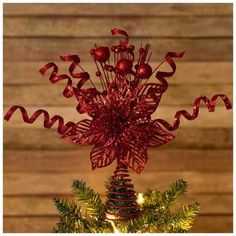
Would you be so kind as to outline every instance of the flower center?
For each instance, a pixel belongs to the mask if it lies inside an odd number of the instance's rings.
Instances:
[[[118,136],[122,134],[125,128],[129,128],[129,120],[128,122],[127,118],[124,118],[118,114],[113,114],[110,121],[110,125],[109,129],[110,129],[109,133],[113,136]]]

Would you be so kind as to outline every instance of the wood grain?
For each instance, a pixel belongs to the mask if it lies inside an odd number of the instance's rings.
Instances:
[[[180,60],[176,61],[177,65],[177,70],[174,77],[168,80],[170,84],[201,84],[202,86],[206,84],[233,84],[233,66],[232,62],[183,62]],[[14,70],[12,70],[12,62],[8,61],[4,62],[4,85],[12,84],[16,85],[20,85],[39,84],[48,84],[47,75],[43,76],[39,73],[39,69],[45,65],[48,60],[44,61],[35,62],[23,61],[18,61],[14,62]],[[82,63],[85,70],[89,72],[93,81],[96,85],[99,84],[99,80],[94,76],[96,71],[95,64],[91,62],[86,63]],[[58,62],[57,64],[60,69],[60,73],[69,73],[69,63]],[[163,64],[159,70],[167,71],[171,68],[166,64]],[[153,68],[161,62],[152,62],[150,63]],[[57,57],[51,60],[54,61]]]
[[[233,4],[224,4],[210,3],[198,4],[194,3],[188,4],[176,4],[172,3],[158,4],[145,4],[141,3],[121,4],[114,3],[110,4],[98,4],[94,3],[86,4],[40,4],[36,3],[32,4],[10,4],[4,3],[4,16],[14,16],[18,15],[29,16],[37,16],[48,15],[53,16],[57,15],[64,16],[89,16],[93,17],[94,15],[101,16],[107,16],[116,15],[121,16],[128,15],[151,16],[171,16],[175,15],[182,16],[192,15],[207,16],[211,15],[224,16],[233,16]]]
[[[22,217],[18,216],[14,217],[8,217],[4,216],[3,225],[3,232],[6,233],[37,233],[51,233],[53,228],[58,221],[58,216],[48,217],[36,217],[38,216]]]
[[[77,146],[66,142],[62,139],[58,138],[59,136],[56,131],[52,129],[48,130],[41,128],[32,129],[32,127],[20,128],[15,128],[13,129],[9,127],[4,129],[4,146],[6,150],[25,150],[30,149],[41,150],[39,149],[48,150],[74,150],[79,148]],[[173,133],[177,138],[170,143],[161,147],[165,149],[180,148],[193,148],[206,149],[213,148],[217,149],[232,148],[232,128],[217,128],[219,129],[211,128],[197,128],[183,127]]]
[[[108,45],[117,44],[117,38],[95,38],[77,39],[70,37],[66,38],[4,38],[4,55],[5,61],[49,61],[58,59],[60,54],[80,54],[82,62],[91,61],[90,48],[93,48],[95,42],[99,45]],[[137,47],[141,46],[139,42],[148,43],[152,45],[151,49],[152,53],[152,60],[161,61],[168,51],[187,51],[182,61],[232,61],[232,49],[233,43],[231,38],[215,38],[197,38],[189,39],[185,38],[181,39],[161,38],[141,38],[130,38],[131,42]]]
[[[14,172],[12,173],[23,172],[31,173],[38,172],[48,172],[52,173],[59,172],[85,172],[90,171],[90,167],[91,165],[89,157],[90,152],[90,148],[79,148],[76,150],[61,151],[29,150],[16,150],[18,151],[8,150],[4,150],[4,172]],[[148,163],[145,168],[144,172],[175,171],[182,171],[186,170],[191,171],[232,171],[233,165],[233,161],[232,150],[215,150],[207,149],[203,150],[195,149],[182,149],[184,150],[174,149],[161,150],[155,149],[148,149],[149,158]]]
[[[16,216],[18,217],[4,217],[3,221],[4,226],[3,231],[6,233],[35,233],[35,232],[40,233],[48,233],[52,232],[52,229],[58,221],[58,217],[55,216],[51,217],[40,217],[34,216],[26,217],[22,217]],[[232,233],[233,231],[232,224],[233,226],[233,219],[232,215],[207,215],[203,216],[199,216],[190,232],[195,233]]]
[[[29,216],[35,215],[36,216],[52,216],[57,215],[57,211],[54,205],[52,200],[54,196],[11,196],[7,197],[4,197],[4,216],[16,216],[20,215]],[[209,214],[232,214],[232,204],[233,202],[232,195],[226,194],[217,195],[215,194],[207,194],[209,195],[202,194],[192,195],[188,194],[181,198],[175,208],[177,208],[182,205],[187,204],[185,203],[199,202],[201,207],[200,215]],[[61,199],[65,198],[70,199],[74,198],[70,195],[56,196]],[[103,201],[105,201],[105,193],[101,196]]]
[[[119,17],[109,16],[109,18],[103,17],[76,17],[78,16],[70,17],[32,17],[24,16],[26,17],[19,16],[21,17],[5,17],[4,22],[4,36],[9,37],[74,37],[78,38],[95,37],[102,37],[110,35],[110,30],[116,25],[123,29],[126,29],[130,36],[135,37],[172,37],[176,38],[183,37],[232,37],[232,17],[220,17],[216,16],[212,17],[204,17],[204,20],[200,20],[199,17],[193,16],[189,16],[165,18],[159,18],[161,17],[154,18],[149,16],[145,17],[128,16],[124,17]],[[181,30],[178,28],[181,24]]]
[[[198,217],[195,222],[193,227],[190,231],[190,233],[232,233],[233,231],[233,217],[229,215],[222,216],[216,215],[210,215],[212,216],[207,216],[201,217],[203,216]]]
[[[29,106],[32,105],[40,107],[44,105],[49,106],[70,106],[76,108],[77,101],[75,97],[67,99],[63,97],[62,93],[65,87],[65,82],[63,81],[55,85],[48,82],[47,85],[42,84],[38,85],[29,85],[25,86],[13,85],[5,85],[3,97],[5,106],[10,106],[21,103],[20,104]],[[200,85],[199,84],[193,85],[186,84],[180,85],[174,85],[170,84],[167,91],[165,92],[161,101],[161,106],[172,105],[184,106],[185,105],[192,105],[196,98],[202,95],[206,96],[210,98],[215,94],[220,93],[227,94],[232,99],[232,94],[233,86],[228,84]],[[223,104],[222,100],[219,99],[218,104]],[[98,88],[101,92],[100,86]]]
[[[87,185],[93,188],[96,192],[105,193],[105,187],[101,184],[97,183],[103,183],[107,180],[108,176],[112,174],[112,170],[114,170],[114,166],[113,164],[105,169],[98,169],[91,175],[91,171],[85,172],[80,172],[78,166],[78,171],[73,173],[63,173],[63,172],[51,174],[46,172],[44,173],[4,173],[4,195],[16,195],[55,194],[53,195],[67,194],[71,193],[70,185],[72,181],[79,178],[86,181]],[[173,172],[144,172],[139,176],[132,172],[131,174],[136,191],[141,192],[145,191],[147,187],[152,188],[157,188],[164,191],[169,185],[178,179],[183,179],[189,183],[189,193],[232,193],[232,172],[221,172],[220,174],[215,172],[193,172],[189,171]]]

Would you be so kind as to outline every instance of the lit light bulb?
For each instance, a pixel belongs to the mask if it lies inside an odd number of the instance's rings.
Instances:
[[[120,234],[120,232],[117,227],[116,228],[114,221],[113,223],[112,218],[113,220],[117,219],[115,216],[110,214],[106,213],[106,219],[107,217],[106,221],[107,221],[111,224],[115,234]]]
[[[138,193],[136,202],[140,205],[142,205],[143,204],[145,200],[143,196],[143,193]]]
[[[116,216],[108,213],[104,213],[106,214],[106,219],[107,217],[108,221],[112,220],[110,221],[115,220],[118,218]]]

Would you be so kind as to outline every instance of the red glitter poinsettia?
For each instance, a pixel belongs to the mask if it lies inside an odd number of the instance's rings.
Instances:
[[[198,117],[200,102],[203,101],[211,113],[215,108],[215,103],[218,97],[222,99],[227,109],[232,109],[231,104],[227,96],[220,94],[214,95],[210,100],[204,96],[197,98],[194,103],[192,114],[184,110],[176,112],[172,125],[162,119],[151,120],[151,116],[157,108],[161,99],[163,93],[167,90],[168,84],[166,78],[170,77],[175,73],[176,67],[173,58],[181,58],[185,52],[168,52],[163,61],[154,69],[148,64],[152,53],[149,53],[150,45],[140,46],[138,53],[138,58],[135,63],[134,46],[128,44],[128,36],[126,32],[116,28],[111,31],[113,35],[118,35],[126,37],[119,44],[111,47],[112,48],[95,46],[90,52],[97,69],[96,75],[101,81],[102,91],[98,90],[90,78],[90,75],[80,66],[80,58],[76,55],[68,55],[59,57],[64,61],[72,62],[69,68],[70,76],[63,74],[58,74],[58,66],[54,63],[48,63],[39,71],[44,75],[48,70],[53,69],[49,79],[52,84],[62,80],[67,80],[63,95],[67,98],[75,96],[78,102],[77,110],[80,114],[85,113],[89,114],[90,119],[85,119],[76,123],[72,122],[64,123],[63,118],[57,115],[50,118],[49,114],[44,110],[38,110],[30,118],[25,109],[20,106],[13,106],[4,117],[8,121],[14,112],[19,108],[26,123],[33,123],[42,113],[44,116],[44,127],[51,128],[54,123],[58,120],[58,133],[62,134],[62,138],[72,143],[80,146],[89,145],[93,145],[90,156],[93,169],[99,168],[107,166],[116,160],[120,164],[131,168],[138,173],[142,171],[148,159],[147,152],[147,147],[156,147],[169,142],[174,139],[173,135],[164,129],[171,131],[176,130],[179,126],[181,115],[190,121]],[[169,64],[172,71],[168,72],[159,71],[158,69],[164,62]],[[148,82],[152,76],[156,76],[157,82],[153,83]],[[78,80],[77,86],[73,87],[71,77]],[[89,82],[93,86],[89,88],[84,88],[84,84]],[[80,69],[82,72],[75,72],[75,69]],[[110,62],[113,57],[113,63]]]

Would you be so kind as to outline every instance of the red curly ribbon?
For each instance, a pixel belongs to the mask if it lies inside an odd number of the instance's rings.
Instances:
[[[69,70],[70,74],[73,78],[80,79],[80,80],[77,85],[77,88],[73,87],[72,86],[72,82],[71,78],[67,75],[66,74],[58,75],[58,66],[54,63],[51,62],[42,67],[39,72],[43,75],[50,69],[53,68],[53,70],[49,78],[49,81],[52,83],[56,83],[59,81],[67,79],[67,82],[64,89],[63,94],[66,98],[70,98],[70,97],[74,96],[74,91],[81,88],[90,77],[88,73],[83,71],[83,72],[78,73],[74,73],[74,72],[76,68],[79,64],[80,63],[80,59],[78,55],[63,55],[65,56],[60,56],[61,60],[66,61],[72,61],[71,66],[70,64]]]
[[[74,72],[76,68],[79,64],[80,63],[80,59],[78,55],[63,55],[65,56],[60,56],[61,60],[66,61],[72,61],[72,62],[69,68],[70,75],[74,78],[76,78],[80,79],[79,83],[78,83],[77,87],[79,90],[90,77],[90,75],[86,72],[74,73]]]
[[[49,63],[48,63],[39,70],[39,71],[43,76],[49,69],[53,68],[53,70],[49,78],[49,81],[52,83],[57,83],[57,82],[62,80],[67,79],[67,84],[66,82],[65,88],[63,92],[63,95],[67,98],[73,97],[74,93],[72,85],[72,81],[71,78],[67,75],[66,74],[58,75],[58,67],[55,63],[51,62]]]
[[[156,78],[161,82],[162,86],[162,92],[163,94],[166,90],[168,86],[168,82],[166,81],[165,77],[172,77],[174,74],[176,70],[176,65],[173,59],[171,58],[179,58],[183,57],[183,56],[185,52],[184,51],[182,52],[168,52],[165,57],[165,61],[169,64],[172,70],[171,72],[159,71],[156,74]]]
[[[77,125],[75,123],[70,121],[64,125],[64,119],[60,116],[56,115],[50,118],[49,113],[46,111],[42,109],[38,110],[30,117],[28,116],[27,112],[24,107],[14,105],[16,106],[12,106],[6,114],[5,113],[4,119],[8,121],[16,110],[19,109],[21,112],[24,122],[32,124],[42,113],[44,116],[44,127],[48,129],[50,129],[54,124],[54,123],[58,121],[58,127],[57,131],[59,134],[63,134],[67,132],[70,128],[72,128]]]
[[[147,104],[149,104],[150,112],[153,113],[156,109],[159,104],[160,101],[163,93],[167,90],[168,86],[168,83],[165,77],[169,77],[173,76],[176,70],[176,65],[173,59],[174,58],[181,58],[184,54],[184,52],[168,52],[165,57],[165,58],[162,62],[158,67],[164,62],[166,61],[170,66],[172,70],[171,72],[159,71],[157,71],[156,76],[156,77],[161,83],[162,84],[151,83],[147,83],[143,85],[140,91],[140,99],[145,93],[147,97],[148,98],[152,98],[152,100],[148,99]]]
[[[127,33],[123,30],[117,28],[113,28],[111,31],[112,35],[118,36],[116,35],[121,35],[126,37],[124,40],[120,40],[120,45],[125,46],[129,45],[128,44],[129,38]]]
[[[193,106],[192,114],[189,113],[185,110],[183,110],[177,111],[174,117],[174,121],[172,125],[162,119],[157,119],[153,121],[156,122],[157,122],[165,127],[167,130],[172,131],[173,131],[179,128],[180,120],[181,115],[185,117],[188,120],[193,120],[198,117],[199,112],[200,102],[203,101],[208,109],[209,112],[213,112],[215,111],[216,101],[218,98],[218,97],[222,99],[224,103],[227,110],[232,109],[232,107],[231,103],[229,99],[226,95],[220,94],[216,94],[218,95],[214,95],[210,100],[205,96],[202,96],[196,99]]]

